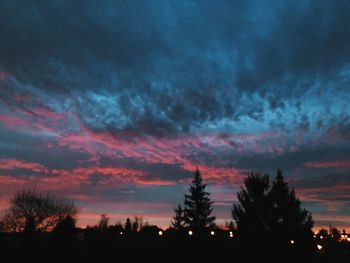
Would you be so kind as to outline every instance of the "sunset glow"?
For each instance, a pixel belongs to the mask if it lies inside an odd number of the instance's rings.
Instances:
[[[231,207],[246,175],[253,171],[275,175],[278,168],[282,169],[286,180],[313,216],[316,229],[330,226],[349,229],[350,221],[350,44],[350,27],[349,14],[330,1],[319,7],[317,1],[269,3],[258,6],[255,1],[103,1],[97,6],[87,3],[62,4],[58,1],[29,2],[5,1],[0,4],[1,35],[0,50],[0,216],[8,207],[10,198],[17,190],[34,189],[52,192],[72,199],[79,209],[77,225],[83,227],[96,224],[101,214],[107,214],[112,224],[137,214],[149,223],[167,229],[176,205],[181,202],[196,169],[200,170],[212,198],[216,223],[223,226],[231,217]],[[218,237],[218,232],[210,231],[212,236]]]

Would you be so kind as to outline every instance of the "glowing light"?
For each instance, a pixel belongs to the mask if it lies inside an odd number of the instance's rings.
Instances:
[[[317,248],[318,250],[322,250],[323,246],[319,244],[318,243]]]
[[[294,240],[290,240],[290,243],[293,244],[296,242]]]
[[[163,231],[160,230],[158,233],[159,236],[162,236],[163,235]]]
[[[230,238],[233,238],[233,232],[231,230],[229,233]]]
[[[213,236],[216,234],[214,233],[216,232],[212,231],[209,233]]]
[[[321,234],[320,239],[323,239],[323,236]]]
[[[123,234],[122,230],[119,234],[122,235],[123,235]]]
[[[193,233],[190,229],[190,231],[188,231],[188,233],[191,237],[193,234]]]
[[[348,236],[347,241],[350,242],[350,237],[349,238]]]

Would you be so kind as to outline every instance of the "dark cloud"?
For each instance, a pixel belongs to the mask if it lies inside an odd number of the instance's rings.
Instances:
[[[236,189],[238,180],[218,180],[253,170],[275,174],[277,168],[282,168],[292,184],[302,190],[349,184],[345,168],[319,169],[304,164],[349,160],[350,126],[349,96],[350,74],[350,3],[341,0],[333,1],[173,1],[153,0],[149,1],[28,1],[1,1],[0,6],[0,138],[0,159],[21,160],[16,169],[2,169],[3,182],[26,175],[40,176],[38,172],[25,170],[38,164],[49,170],[42,178],[49,177],[53,182],[58,173],[63,177],[72,172],[81,185],[75,189],[77,194],[113,201],[136,202],[142,198],[149,202],[156,202],[160,195],[167,203],[179,201],[184,185],[195,165],[202,165],[210,184],[226,182],[227,191]],[[306,204],[324,213],[324,199],[344,203],[348,198],[342,191],[339,195],[316,193],[318,200],[308,199]],[[138,185],[130,179],[130,186],[120,183],[119,173],[126,177],[132,173],[137,181],[140,170],[144,181],[174,182],[178,185]],[[50,171],[59,170],[51,177]],[[14,184],[21,185],[22,181],[18,180]]]
[[[40,1],[24,3],[4,1],[1,5],[1,17],[0,68],[8,72],[21,82],[51,93],[70,93],[81,97],[83,105],[76,101],[78,112],[87,124],[96,128],[96,122],[108,129],[141,130],[148,134],[162,135],[172,132],[187,132],[201,123],[216,121],[225,118],[236,120],[244,114],[258,121],[264,119],[263,108],[256,100],[255,93],[270,102],[271,109],[286,108],[284,100],[295,96],[299,97],[312,87],[315,82],[333,80],[348,64],[350,54],[348,44],[350,22],[348,14],[349,4],[345,1],[310,1],[279,2],[267,1],[263,5],[256,2],[237,1],[233,2],[189,1],[172,2],[162,1],[120,3],[112,2],[84,2]],[[86,93],[88,91],[114,97],[120,112],[105,109],[113,105],[102,105]],[[241,98],[244,93],[250,100],[250,107],[240,108],[235,105],[244,103]],[[121,116],[128,121],[120,125]]]

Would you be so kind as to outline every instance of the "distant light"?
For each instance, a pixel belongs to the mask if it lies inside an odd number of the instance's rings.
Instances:
[[[193,233],[190,229],[190,231],[188,231],[188,233],[191,237],[193,234]]]
[[[296,242],[294,240],[290,240],[290,243],[293,244]]]
[[[349,238],[348,236],[347,241],[350,242],[350,237]]]
[[[313,235],[315,239],[317,236],[316,234]]]
[[[230,238],[233,238],[233,232],[231,230],[229,233]]]
[[[323,239],[323,236],[321,234],[320,239]]]
[[[123,234],[122,230],[119,234],[122,235],[123,235]]]
[[[318,243],[317,248],[318,250],[322,250],[323,246],[319,244]]]
[[[212,231],[209,233],[213,236],[216,234],[214,233],[216,232]]]
[[[163,231],[160,230],[158,233],[159,236],[162,236],[163,235]]]

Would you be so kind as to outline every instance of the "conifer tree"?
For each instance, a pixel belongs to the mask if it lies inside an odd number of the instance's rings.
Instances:
[[[209,193],[205,191],[206,186],[203,182],[203,180],[199,170],[198,171],[198,167],[195,172],[193,181],[189,189],[189,194],[185,194],[184,209],[184,220],[187,226],[196,230],[202,230],[206,228],[214,225],[215,216],[211,216],[213,210],[212,206],[212,202],[209,197]]]
[[[184,218],[184,210],[180,204],[174,210],[175,214],[171,223],[172,227],[177,230],[178,230],[182,229],[185,225]]]
[[[252,174],[243,181],[245,186],[237,195],[239,202],[233,205],[232,216],[237,225],[239,234],[244,237],[249,237],[254,234],[258,236],[270,237],[276,240],[290,240],[296,238],[300,240],[308,241],[312,234],[311,229],[313,225],[311,214],[305,209],[301,208],[301,202],[295,195],[294,190],[289,188],[288,184],[284,180],[282,173],[279,169],[277,175],[271,186],[268,175]]]

